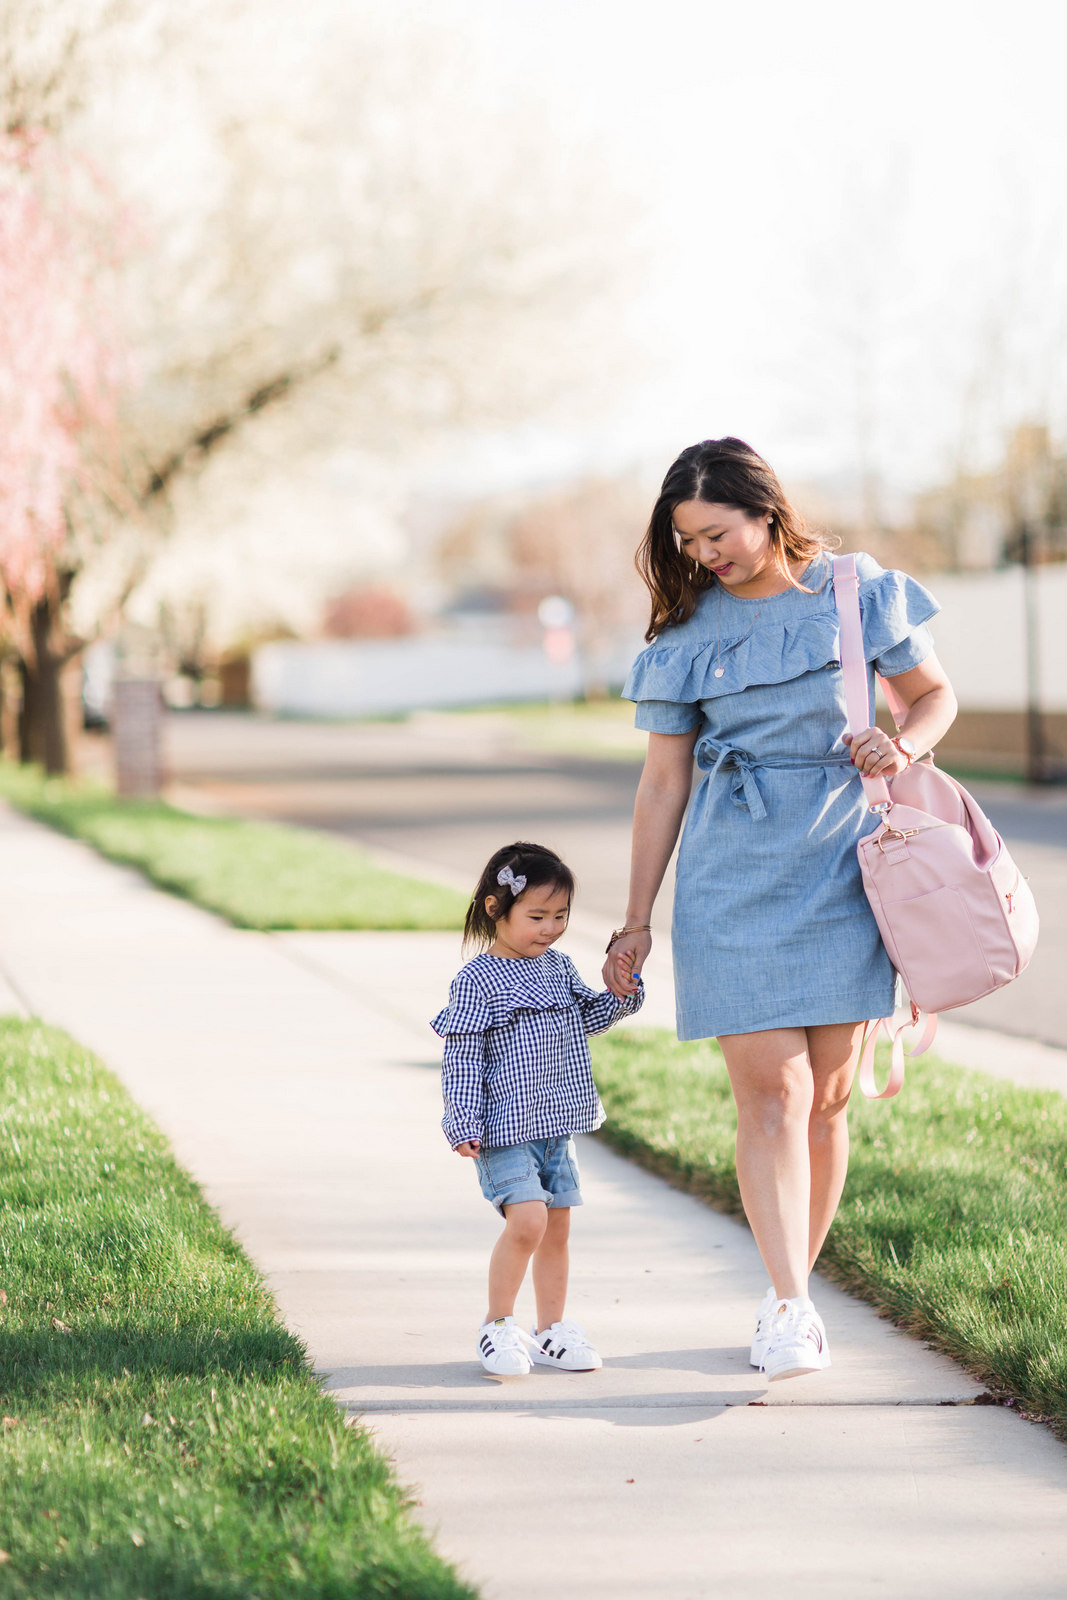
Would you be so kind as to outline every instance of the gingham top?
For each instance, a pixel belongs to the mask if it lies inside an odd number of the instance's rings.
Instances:
[[[594,1130],[604,1121],[604,1112],[593,1080],[587,1035],[603,1032],[621,1018],[638,1012],[644,999],[643,984],[634,995],[620,1000],[609,991],[596,992],[584,983],[569,957],[552,947],[536,958],[506,958],[483,954],[466,964],[451,983],[448,1005],[432,1020],[432,1028],[445,1039],[442,1083],[445,1111],[442,1126],[452,1148],[468,1140],[480,1140],[484,1146],[504,1146]]]

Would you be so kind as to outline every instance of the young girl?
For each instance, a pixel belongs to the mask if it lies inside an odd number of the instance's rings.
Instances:
[[[624,998],[585,986],[569,957],[551,948],[566,929],[575,885],[572,873],[554,851],[523,841],[496,851],[483,871],[466,915],[464,941],[489,947],[462,968],[451,985],[448,1005],[431,1023],[445,1042],[443,1058],[444,1131],[454,1151],[475,1161],[483,1193],[506,1221],[490,1261],[488,1312],[476,1338],[482,1368],[497,1376],[527,1375],[535,1363],[576,1371],[600,1368],[602,1360],[577,1322],[563,1319],[567,1285],[570,1208],[582,1203],[572,1135],[598,1128],[605,1117],[592,1076],[587,1038],[640,1009],[644,995],[639,978]],[[532,1257],[538,1324],[531,1337],[514,1319],[515,1301]]]

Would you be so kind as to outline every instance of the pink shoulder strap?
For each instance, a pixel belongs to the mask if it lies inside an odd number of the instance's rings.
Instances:
[[[840,624],[841,664],[845,687],[847,731],[853,735],[872,725],[872,718],[858,594],[859,582],[854,554],[833,558],[833,586]],[[884,779],[862,777],[863,786],[870,810],[886,810],[891,803],[890,792]],[[896,708],[892,707],[895,720],[900,720]],[[894,694],[897,708],[901,704]]]
[[[924,1016],[912,1005],[911,1016],[899,1022],[887,1017],[869,1024],[861,1048],[859,1079],[863,1094],[870,1099],[892,1098],[899,1092],[905,1077],[905,1058],[923,1054],[931,1046],[937,1030],[937,1016]],[[833,558],[834,595],[840,618],[841,662],[845,689],[848,732],[853,733],[871,725],[871,710],[858,593],[859,584],[855,554]],[[893,803],[886,780],[861,777],[870,810],[884,814]],[[884,1033],[891,1046],[891,1069],[887,1084],[881,1092],[877,1090],[874,1072],[875,1049],[879,1036]],[[879,679],[897,727],[902,723],[907,709],[885,679]],[[919,1037],[910,1050],[904,1048],[903,1035],[907,1029],[921,1026]]]

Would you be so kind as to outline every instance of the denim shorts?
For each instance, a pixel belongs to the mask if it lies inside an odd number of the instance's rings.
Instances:
[[[544,1140],[534,1140],[513,1146],[484,1147],[475,1159],[483,1194],[502,1215],[504,1206],[527,1201],[541,1201],[549,1207],[574,1207],[582,1204],[579,1170],[572,1137],[563,1136]]]

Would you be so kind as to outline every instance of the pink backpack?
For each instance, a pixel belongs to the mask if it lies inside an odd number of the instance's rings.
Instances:
[[[899,1092],[904,1076],[903,1031],[928,1013],[919,1040],[907,1055],[921,1055],[933,1041],[938,1012],[965,1005],[1008,984],[1027,967],[1037,942],[1038,916],[1032,893],[994,828],[972,796],[928,757],[887,781],[880,778],[862,780],[870,810],[878,816],[878,826],[856,846],[865,890],[887,951],[911,1001],[911,1017],[894,1027],[891,1019],[879,1019],[865,1040],[860,1063],[860,1087],[869,1098],[888,1098]],[[854,555],[833,560],[835,598],[841,623],[841,654],[849,732],[872,726]],[[878,1094],[873,1071],[874,1043],[884,1029],[893,1045],[892,1069],[887,1087]],[[898,727],[906,710],[885,680],[881,682]]]

